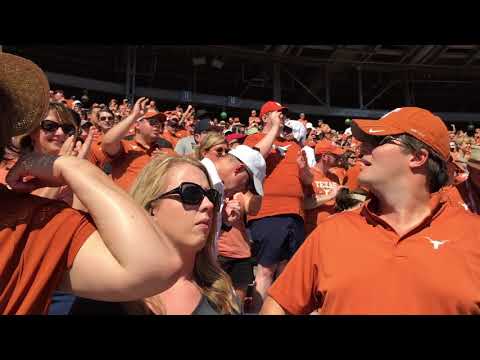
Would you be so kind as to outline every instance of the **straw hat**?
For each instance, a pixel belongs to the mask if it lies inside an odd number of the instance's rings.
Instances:
[[[2,128],[2,136],[16,136],[26,133],[36,126],[48,114],[49,96],[49,86],[47,78],[41,69],[31,61],[18,56],[0,52],[0,121],[4,122]]]

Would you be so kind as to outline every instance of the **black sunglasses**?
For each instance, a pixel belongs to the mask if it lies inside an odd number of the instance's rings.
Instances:
[[[113,122],[114,121],[114,117],[112,116],[100,116],[99,119],[101,121]]]
[[[151,207],[151,204],[155,201],[163,198],[170,195],[180,195],[181,202],[188,205],[200,205],[206,195],[210,202],[214,205],[215,211],[218,211],[220,207],[220,194],[217,190],[213,189],[205,190],[199,185],[194,183],[188,182],[183,182],[180,186],[159,196],[153,200],[149,202],[149,207]]]
[[[214,149],[214,151],[217,155],[218,156],[220,157],[228,153],[228,148],[216,148],[218,149]]]
[[[388,143],[397,145],[402,146],[408,148],[412,150],[416,150],[407,144],[399,138],[398,137],[390,136],[379,137],[375,136],[371,136],[368,140],[364,141],[373,147],[374,148],[381,146]]]
[[[87,130],[92,126],[92,123],[91,122],[87,122],[82,125],[81,126],[82,129]]]
[[[149,118],[151,119],[146,119],[149,123],[150,125],[156,127],[154,126],[159,126],[163,124],[163,121],[161,119],[155,118]]]
[[[55,132],[60,128],[61,128],[64,134],[70,136],[74,134],[75,134],[76,130],[74,126],[73,125],[65,124],[61,124],[53,121],[47,120],[43,120],[40,124],[41,129],[47,132]]]

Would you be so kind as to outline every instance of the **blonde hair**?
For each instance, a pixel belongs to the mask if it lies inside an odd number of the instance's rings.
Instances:
[[[203,293],[221,314],[235,314],[240,312],[239,307],[235,299],[235,292],[231,282],[228,276],[220,267],[215,256],[216,218],[220,214],[216,214],[209,233],[206,244],[196,255],[193,273],[193,278],[201,289]],[[185,165],[189,165],[200,169],[205,175],[210,186],[212,186],[207,170],[199,161],[188,157],[172,156],[161,154],[154,157],[140,173],[131,189],[131,195],[135,201],[148,211],[151,212],[151,203],[161,193],[166,189],[166,176],[169,171],[174,169],[178,166]],[[145,306],[139,306],[138,301],[136,306],[131,304],[127,307],[145,310]]]
[[[196,159],[201,160],[204,158],[203,153],[208,151],[209,150],[213,147],[217,145],[223,144],[227,144],[225,138],[222,133],[216,132],[208,132],[199,145],[195,150],[195,153]]]

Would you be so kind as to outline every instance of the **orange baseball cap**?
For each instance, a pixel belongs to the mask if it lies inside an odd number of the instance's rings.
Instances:
[[[361,141],[367,136],[380,136],[408,134],[429,146],[437,152],[444,160],[448,160],[450,154],[448,129],[440,117],[433,115],[430,111],[416,107],[405,107],[398,108],[386,114],[378,120],[366,120],[354,119],[352,123],[352,131],[354,136]]]
[[[273,101],[268,101],[261,107],[260,114],[260,118],[264,117],[262,116],[270,112],[283,110],[288,108],[284,106],[283,107],[280,103]]]
[[[163,122],[165,122],[167,119],[166,115],[162,112],[148,111],[143,117],[143,119],[147,119],[158,118]]]
[[[315,155],[319,156],[328,153],[336,155],[343,155],[345,151],[341,148],[332,144],[327,144],[319,142],[315,147]]]

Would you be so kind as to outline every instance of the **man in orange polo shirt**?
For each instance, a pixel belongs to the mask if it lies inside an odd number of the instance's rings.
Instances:
[[[271,288],[261,313],[266,314],[308,314],[317,309],[320,314],[480,314],[480,223],[477,217],[461,207],[451,205],[438,190],[448,181],[446,162],[449,156],[448,130],[440,118],[423,109],[412,107],[394,109],[378,121],[354,120],[352,128],[354,136],[362,140],[361,151],[363,167],[358,180],[375,195],[361,210],[340,213],[322,222],[306,241]]]
[[[148,99],[140,98],[136,103],[130,115],[112,128],[108,133],[104,135],[102,146],[103,151],[110,157],[112,171],[111,175],[114,182],[123,189],[128,192],[131,186],[142,169],[150,160],[157,149],[155,143],[161,136],[166,118],[164,113],[150,112],[143,114]],[[124,138],[133,124],[135,127],[135,135],[133,140],[124,140]]]
[[[266,159],[267,167],[263,198],[261,208],[257,215],[248,218],[252,238],[259,247],[256,256],[258,265],[256,276],[256,291],[258,295],[255,300],[255,307],[259,310],[267,291],[274,279],[282,270],[286,263],[304,241],[305,235],[303,216],[303,185],[310,185],[313,177],[307,164],[305,156],[300,147],[294,140],[287,140],[282,132],[285,107],[275,101],[268,101],[261,107],[260,116],[265,124],[262,133],[257,133],[247,137],[244,144],[259,148]],[[273,132],[267,151],[260,146]],[[279,127],[277,132],[270,131],[275,126]]]

